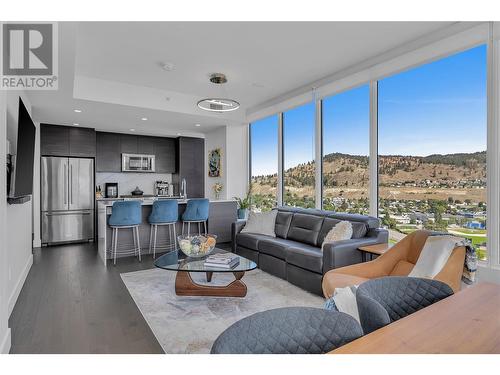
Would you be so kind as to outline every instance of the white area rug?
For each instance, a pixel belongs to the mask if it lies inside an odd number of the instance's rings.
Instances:
[[[270,275],[258,269],[246,273],[242,280],[247,285],[248,291],[247,296],[243,298],[213,297],[188,297],[176,296],[174,289],[175,272],[157,269],[120,274],[131,295],[163,349],[166,353],[209,353],[212,344],[219,334],[235,322],[254,313],[280,307],[301,306],[322,307],[324,302],[323,298],[305,291],[283,280]],[[213,273],[212,283],[216,285],[224,285],[235,279],[232,274]],[[199,283],[205,282],[205,273],[191,273],[193,280]]]

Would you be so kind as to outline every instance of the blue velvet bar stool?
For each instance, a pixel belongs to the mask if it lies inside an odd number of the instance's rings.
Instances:
[[[139,226],[142,221],[142,216],[141,201],[115,201],[112,207],[112,212],[108,222],[109,226],[113,229],[112,238],[112,251],[114,260],[114,264],[116,264],[116,259],[118,243],[118,233],[120,229],[132,229],[133,235],[134,247],[133,249],[134,255],[138,255],[140,262],[141,260],[141,253],[139,231]],[[123,253],[128,253],[128,251],[124,251]]]
[[[176,249],[176,224],[178,220],[178,204],[177,200],[171,199],[166,200],[158,200],[153,203],[152,207],[152,211],[148,218],[148,220],[151,226],[150,232],[149,253],[151,253],[151,249],[153,249],[153,257],[155,259],[157,242],[157,232],[158,226],[168,226],[169,238],[170,243],[166,246],[169,248],[173,245],[174,249]],[[173,239],[172,236],[172,231],[173,233]]]
[[[198,223],[198,234],[201,234],[200,229],[200,224],[203,223],[204,225],[204,234],[207,234],[207,222],[209,214],[209,200],[201,198],[196,198],[194,199],[189,199],[187,202],[186,209],[182,216],[182,234],[184,234],[184,224],[187,223],[188,225],[188,230],[187,235],[190,235],[190,223]]]

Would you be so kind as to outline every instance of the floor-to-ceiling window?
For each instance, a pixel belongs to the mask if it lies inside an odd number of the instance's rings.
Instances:
[[[389,228],[391,241],[397,241],[414,230],[422,228],[449,232],[456,235],[469,238],[478,250],[479,258],[483,260],[487,258],[486,243],[487,239],[486,206],[486,149],[487,139],[486,74],[487,70],[486,45],[465,51],[378,81],[379,215],[385,226]]]
[[[368,166],[369,144],[369,107],[370,99],[369,85],[365,85],[324,99],[322,105],[323,144],[322,170],[323,176],[323,208],[334,211],[367,214],[369,209],[369,171]]]
[[[285,205],[311,208],[315,207],[315,137],[315,104],[312,102],[305,105],[295,108],[283,113],[283,139],[284,189],[283,200]]]
[[[272,209],[276,204],[277,189],[278,167],[278,126],[279,122],[278,115],[274,115],[255,122],[250,125],[250,138],[251,142],[250,146],[251,156],[251,188],[253,205],[253,209],[259,211],[266,211]]]

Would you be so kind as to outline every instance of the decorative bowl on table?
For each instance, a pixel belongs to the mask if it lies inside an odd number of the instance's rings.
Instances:
[[[188,257],[196,258],[200,258],[209,255],[214,249],[216,244],[216,240],[217,236],[212,234],[208,234],[204,235],[181,235],[177,236],[179,247],[184,254]]]

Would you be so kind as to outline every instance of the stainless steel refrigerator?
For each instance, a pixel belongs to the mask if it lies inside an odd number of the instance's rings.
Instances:
[[[93,240],[94,236],[94,159],[59,157],[42,157],[41,164],[41,205],[42,239],[43,244]]]

